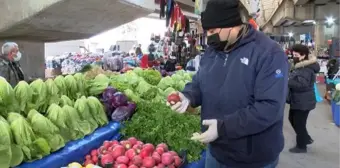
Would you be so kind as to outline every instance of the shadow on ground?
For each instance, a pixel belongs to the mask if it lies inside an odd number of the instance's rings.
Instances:
[[[295,133],[290,124],[288,120],[288,113],[289,107],[287,104],[285,111],[284,136],[285,134],[285,148],[281,154],[279,163],[278,168],[339,168],[340,166],[339,143],[340,145],[340,128],[334,125],[332,121],[332,117],[330,105],[325,102],[321,102],[323,103],[318,103],[316,108],[310,114],[308,119],[307,128],[311,136],[314,140],[314,143],[308,147],[308,154],[293,154],[288,152],[288,149],[295,145]],[[319,88],[323,96],[325,86],[320,84]]]

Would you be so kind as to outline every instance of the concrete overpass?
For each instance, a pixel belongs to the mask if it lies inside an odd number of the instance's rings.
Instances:
[[[134,20],[138,18],[143,17],[155,12],[160,7],[151,0],[64,0],[0,0],[0,46],[6,41],[14,41],[18,43],[23,56],[20,62],[26,75],[30,77],[44,77],[45,64],[44,53],[44,43],[49,42],[70,40],[79,39],[85,39]],[[194,3],[183,3],[179,2],[179,4],[184,11],[194,12]],[[185,0],[189,2],[190,0]]]
[[[88,38],[92,36],[132,21],[138,18],[146,16],[158,9],[160,5],[156,5],[153,0],[68,0],[0,0],[0,39],[13,40],[18,40],[41,41],[45,42],[58,41]],[[179,4],[184,11],[193,12],[194,10],[194,3],[190,4],[189,0],[185,3],[179,2]]]
[[[275,34],[287,34],[291,32],[297,39],[300,34],[310,33],[317,47],[321,47],[327,45],[327,40],[333,37],[340,37],[339,23],[340,17],[340,9],[339,0],[314,0],[313,2],[306,0],[278,0],[278,5],[276,9],[272,14],[270,18],[266,18],[266,20],[260,17],[262,20],[261,28],[262,27],[264,32]],[[331,25],[327,24],[326,20],[330,17],[334,18],[335,22]]]

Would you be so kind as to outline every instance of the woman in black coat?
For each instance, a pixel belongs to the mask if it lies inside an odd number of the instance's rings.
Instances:
[[[294,65],[294,67],[289,76],[288,88],[289,86],[288,103],[290,104],[289,119],[292,126],[296,133],[296,146],[288,151],[295,153],[307,153],[307,145],[312,143],[313,141],[308,132],[306,128],[306,124],[309,112],[314,109],[316,105],[316,101],[314,89],[314,85],[316,77],[316,73],[319,73],[320,67],[315,56],[309,55],[309,51],[307,46],[299,44],[292,46]]]

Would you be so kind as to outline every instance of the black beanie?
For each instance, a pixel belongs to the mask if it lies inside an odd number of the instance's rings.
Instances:
[[[242,24],[242,21],[240,13],[239,4],[239,0],[209,0],[206,6],[206,7],[205,11],[201,13],[201,20],[203,29],[206,30],[214,28],[223,28],[234,27]]]

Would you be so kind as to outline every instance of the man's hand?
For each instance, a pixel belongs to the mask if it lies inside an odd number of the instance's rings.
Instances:
[[[189,99],[184,96],[181,92],[172,92],[174,93],[170,93],[170,95],[173,94],[178,94],[180,98],[180,101],[173,105],[170,104],[170,102],[165,103],[168,105],[166,106],[170,106],[172,110],[177,112],[180,113],[184,113],[186,112],[188,108],[190,103]]]
[[[199,141],[199,142],[207,144],[208,143],[215,141],[218,138],[219,134],[218,136],[217,124],[217,120],[215,119],[212,119],[208,120],[203,120],[202,125],[208,126],[208,128],[204,133],[200,134],[193,134],[193,137],[192,135],[191,140]]]

